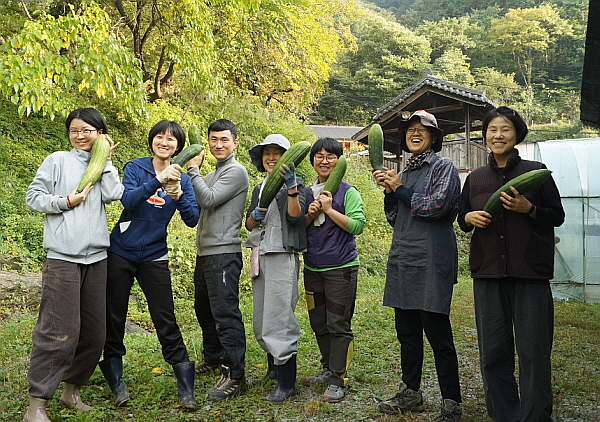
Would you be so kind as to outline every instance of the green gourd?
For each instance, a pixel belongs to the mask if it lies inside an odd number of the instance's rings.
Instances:
[[[378,170],[382,171],[383,161],[384,139],[383,131],[380,125],[375,122],[371,127],[368,134],[369,156],[371,166],[374,170]]]
[[[267,208],[283,185],[284,180],[279,173],[279,169],[283,163],[289,166],[292,162],[297,167],[308,154],[311,148],[311,144],[306,141],[301,141],[291,146],[281,157],[267,178],[264,184],[259,202],[259,208]]]
[[[202,144],[202,136],[200,131],[197,125],[193,124],[192,125],[188,131],[188,139],[190,144]]]
[[[173,161],[174,164],[178,164],[180,167],[184,168],[185,164],[190,160],[198,155],[203,151],[204,147],[202,143],[198,144],[196,143],[192,143],[181,152],[177,156]]]
[[[78,193],[84,190],[85,187],[90,183],[94,184],[103,172],[110,153],[110,144],[104,134],[100,134],[95,140],[92,146],[90,160],[82,177],[76,191]]]
[[[341,155],[338,159],[334,168],[330,174],[324,186],[324,191],[330,192],[332,196],[335,194],[346,172],[347,166],[347,161],[345,156]]]
[[[547,169],[538,169],[529,171],[510,180],[501,187],[489,198],[484,207],[483,210],[493,215],[502,208],[501,193],[504,192],[513,197],[515,196],[509,186],[512,186],[522,195],[542,185],[551,175],[552,171]]]

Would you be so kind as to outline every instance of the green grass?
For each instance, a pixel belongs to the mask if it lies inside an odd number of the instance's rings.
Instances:
[[[418,415],[406,414],[400,418],[381,414],[377,411],[377,401],[393,394],[400,378],[399,365],[399,346],[395,336],[392,310],[381,305],[384,278],[363,276],[359,280],[359,289],[354,320],[356,354],[349,371],[351,386],[347,398],[339,404],[321,403],[322,387],[305,387],[300,380],[318,370],[318,350],[309,325],[304,300],[300,300],[296,313],[302,328],[302,334],[299,344],[298,397],[282,405],[265,404],[261,401],[275,385],[271,382],[262,382],[266,361],[264,353],[253,338],[251,323],[251,296],[249,292],[242,293],[241,306],[246,326],[248,345],[246,358],[247,374],[251,387],[246,395],[221,403],[208,401],[204,394],[218,379],[217,373],[196,378],[196,397],[201,407],[197,412],[190,412],[177,407],[176,384],[171,368],[163,361],[156,335],[132,334],[126,337],[128,352],[125,362],[125,379],[131,390],[132,399],[125,408],[114,409],[110,400],[110,392],[99,370],[92,375],[91,385],[81,390],[84,400],[95,407],[91,413],[83,414],[61,408],[56,400],[49,401],[49,416],[54,421],[319,421],[375,420],[380,421],[425,421],[433,419],[437,414],[439,392],[431,353],[427,345],[422,388],[426,391],[426,412]],[[553,360],[554,372],[555,410],[557,421],[595,421],[600,400],[600,305],[572,302],[556,302],[556,324]],[[0,336],[3,340],[0,356],[2,375],[0,390],[0,421],[20,421],[27,404],[27,386],[26,375],[30,345],[30,336],[35,320],[34,314],[4,308],[0,322]],[[456,346],[458,351],[466,421],[487,421],[479,370],[470,279],[462,278],[455,290],[452,312]],[[191,356],[197,360],[202,348],[200,330],[195,320],[191,303],[180,302],[177,308],[178,316]],[[162,375],[152,374],[155,367],[163,369]]]

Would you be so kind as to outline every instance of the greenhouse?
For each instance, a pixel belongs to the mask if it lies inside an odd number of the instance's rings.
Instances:
[[[588,302],[600,302],[600,138],[591,138],[587,139],[547,141],[534,143],[532,159],[545,163],[552,172],[561,196],[566,216],[564,224],[555,230],[556,241],[555,250],[555,277],[552,281],[552,289],[555,299],[579,299]],[[524,152],[522,156],[527,156],[530,151]]]

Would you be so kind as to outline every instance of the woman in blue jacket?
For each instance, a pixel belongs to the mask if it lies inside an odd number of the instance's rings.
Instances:
[[[110,236],[111,244],[108,251],[107,306],[107,333],[103,358],[99,365],[113,393],[114,404],[119,407],[129,400],[128,388],[121,378],[123,369],[122,358],[126,352],[123,341],[130,291],[135,277],[146,297],[150,313],[161,345],[165,361],[172,365],[178,383],[178,395],[182,406],[191,409],[197,409],[193,394],[194,376],[194,364],[190,359],[175,317],[170,275],[168,266],[167,225],[177,209],[186,225],[193,227],[198,223],[199,213],[189,175],[180,173],[179,166],[170,164],[171,158],[182,150],[185,144],[185,133],[179,124],[173,121],[163,120],[152,126],[148,136],[148,145],[154,156],[135,159],[125,164],[123,180],[125,191],[121,200],[124,209]]]

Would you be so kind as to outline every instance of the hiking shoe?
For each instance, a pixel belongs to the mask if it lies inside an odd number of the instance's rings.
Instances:
[[[228,399],[228,398],[240,395],[247,391],[248,387],[245,378],[235,380],[230,378],[230,369],[223,365],[220,366],[221,378],[215,385],[206,392],[209,399],[221,401]]]
[[[210,364],[203,360],[196,366],[195,370],[196,374],[203,374],[211,372],[216,370],[219,368],[219,364]]]
[[[321,401],[328,402],[338,402],[343,399],[345,395],[345,391],[344,387],[336,385],[329,385],[324,394]]]
[[[316,375],[308,377],[305,380],[306,383],[310,385],[317,384],[328,384],[328,379],[333,373],[332,371],[327,368],[324,368],[321,372]]]
[[[378,407],[381,412],[388,414],[397,414],[404,411],[419,412],[424,411],[423,395],[422,390],[416,391],[410,389],[403,383],[401,383],[398,393],[393,397],[380,403]]]
[[[443,399],[441,406],[441,412],[440,416],[435,419],[436,422],[458,422],[461,418],[463,413],[462,408],[460,404],[450,399]]]

